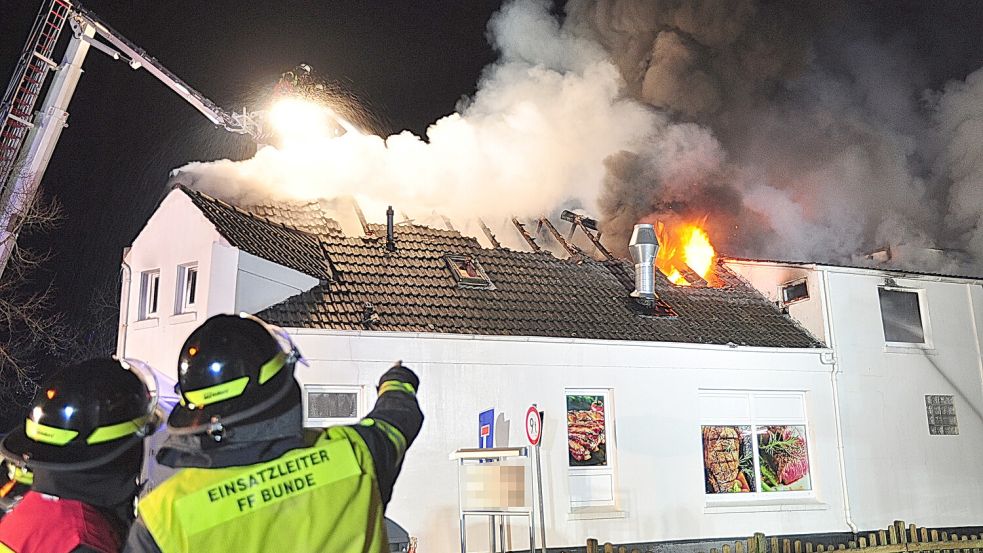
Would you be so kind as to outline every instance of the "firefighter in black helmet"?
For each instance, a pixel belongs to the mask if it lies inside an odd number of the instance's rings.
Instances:
[[[131,360],[93,359],[57,372],[41,386],[38,395],[31,404],[24,424],[7,435],[0,444],[0,452],[10,460],[31,470],[33,474],[31,489],[10,513],[0,521],[0,551],[31,552],[119,552],[134,515],[134,499],[139,490],[138,479],[143,461],[143,438],[153,432],[159,419],[152,371],[144,364]]]
[[[168,419],[169,435],[157,458],[161,464],[183,468],[139,502],[139,517],[131,529],[125,551],[234,551],[241,552],[278,551],[388,552],[383,518],[404,454],[420,430],[423,418],[415,396],[419,381],[413,372],[397,363],[379,380],[379,397],[372,412],[356,425],[330,428],[318,434],[312,443],[304,440],[300,388],[293,375],[301,355],[283,330],[250,316],[219,315],[209,319],[187,339],[178,357],[179,402]]]

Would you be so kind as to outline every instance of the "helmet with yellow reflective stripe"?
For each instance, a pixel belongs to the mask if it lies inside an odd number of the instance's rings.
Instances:
[[[31,403],[25,423],[7,435],[0,444],[0,451],[4,456],[33,468],[45,468],[51,470],[82,470],[99,466],[111,461],[153,432],[159,419],[156,382],[151,369],[140,361],[101,358],[87,361],[61,370],[42,383],[36,398]]]
[[[174,434],[198,434],[208,432],[217,441],[221,440],[224,427],[264,413],[284,397],[291,388],[294,381],[294,366],[301,356],[287,334],[280,328],[247,314],[213,316],[192,332],[179,353],[178,366],[178,388],[180,403],[174,407],[168,420],[168,429]]]

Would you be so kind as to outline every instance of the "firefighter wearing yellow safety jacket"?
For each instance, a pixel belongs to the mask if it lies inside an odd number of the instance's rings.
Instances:
[[[168,417],[168,436],[157,457],[159,463],[183,469],[142,499],[124,551],[166,553],[192,551],[371,553],[389,551],[383,518],[405,453],[421,428],[423,417],[415,396],[419,383],[415,373],[398,363],[384,374],[379,381],[379,396],[373,411],[356,425],[332,427],[320,433],[313,443],[304,440],[300,389],[293,375],[301,355],[283,330],[250,316],[219,315],[209,319],[188,338],[179,354],[178,383],[181,402]]]

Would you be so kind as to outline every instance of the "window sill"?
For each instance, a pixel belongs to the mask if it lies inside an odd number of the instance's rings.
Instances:
[[[829,510],[829,505],[814,499],[803,499],[799,500],[787,500],[783,501],[769,500],[734,502],[708,502],[704,508],[704,514],[719,514],[753,512],[782,512],[805,511],[814,511]]]
[[[937,351],[933,346],[925,344],[911,344],[889,343],[884,346],[884,353],[907,354],[932,355],[936,355]]]
[[[130,324],[130,328],[133,330],[138,330],[150,328],[154,328],[158,327],[159,323],[159,319],[155,317],[136,321]]]
[[[168,318],[168,324],[180,324],[195,321],[197,317],[197,313],[193,311],[184,313],[176,314]]]
[[[620,519],[627,518],[627,512],[619,510],[612,506],[605,506],[601,507],[587,507],[573,508],[567,515],[567,521],[584,520],[615,519]]]

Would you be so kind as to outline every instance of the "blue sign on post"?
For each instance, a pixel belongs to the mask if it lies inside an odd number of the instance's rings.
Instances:
[[[478,448],[494,448],[494,428],[495,414],[494,409],[490,409],[479,413],[478,427]]]

